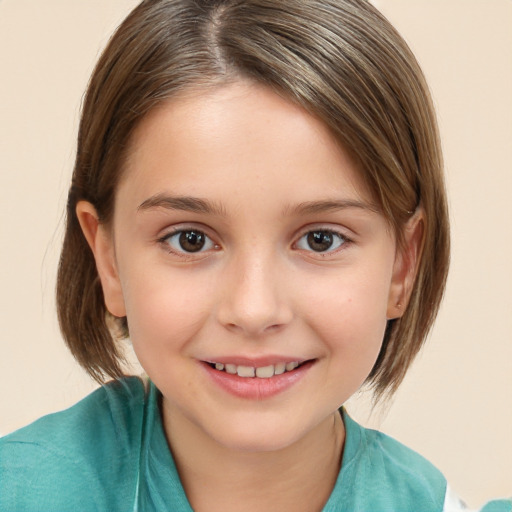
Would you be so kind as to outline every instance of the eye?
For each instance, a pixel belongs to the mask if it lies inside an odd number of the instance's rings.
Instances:
[[[169,246],[174,252],[181,253],[197,253],[206,251],[215,248],[216,246],[212,240],[203,232],[195,229],[191,229],[187,230],[182,230],[176,231],[172,234],[164,237],[160,240]]]
[[[348,241],[342,234],[329,230],[314,230],[306,233],[299,239],[296,245],[299,249],[317,252],[319,253],[332,252]]]

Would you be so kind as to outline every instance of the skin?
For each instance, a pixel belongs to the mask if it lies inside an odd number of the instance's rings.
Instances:
[[[146,372],[163,394],[163,422],[184,487],[194,510],[238,510],[242,502],[245,510],[320,510],[333,488],[340,465],[345,432],[337,409],[363,384],[378,356],[387,320],[400,316],[412,284],[421,231],[421,215],[414,218],[406,230],[405,248],[398,252],[395,237],[361,181],[356,165],[320,121],[261,85],[241,81],[231,85],[189,93],[173,99],[148,115],[136,129],[117,193],[112,225],[100,225],[91,203],[79,202],[77,213],[84,232],[95,255],[107,306],[112,315],[127,316],[133,348]],[[201,361],[220,361],[227,356],[247,357],[282,356],[294,360],[313,360],[313,364],[292,387],[265,400],[240,398],[213,384]],[[195,229],[209,237],[202,251],[185,252],[179,242],[180,232]],[[332,234],[333,245],[326,250],[313,251],[306,234],[313,232]],[[162,197],[200,198],[200,208],[190,202],[162,201]]]

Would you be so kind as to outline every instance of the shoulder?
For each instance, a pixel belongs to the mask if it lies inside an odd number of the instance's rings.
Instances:
[[[131,378],[105,385],[72,407],[64,411],[46,416],[28,426],[0,439],[0,510],[60,509],[83,509],[85,504],[95,509],[104,509],[110,488],[114,485],[120,486],[117,492],[122,493],[125,485],[125,491],[130,495],[139,450],[133,450],[140,441],[144,413],[145,393],[144,385],[139,379]]]
[[[394,439],[378,431],[364,428],[351,419],[344,409],[342,414],[346,430],[346,439],[341,470],[334,491],[323,512],[351,512],[357,510],[363,512],[391,510],[398,512],[471,512],[478,511],[468,509],[449,487],[444,476],[438,469],[422,456]],[[512,499],[490,501],[479,512],[512,512]]]
[[[382,471],[386,476],[386,480],[397,486],[406,486],[410,489],[421,490],[422,494],[429,497],[433,501],[438,501],[439,496],[444,497],[446,489],[446,481],[443,475],[436,467],[420,454],[382,432],[370,429],[362,429],[362,443],[367,456],[373,468]]]
[[[442,512],[446,491],[446,481],[442,473],[421,455],[381,432],[361,427],[343,411],[343,417],[346,429],[346,440],[341,471],[339,480],[344,481],[344,485],[340,485],[340,499],[348,504],[346,510],[359,510],[363,511],[380,510],[427,512]]]

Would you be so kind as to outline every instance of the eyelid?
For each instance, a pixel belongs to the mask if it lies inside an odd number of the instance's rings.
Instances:
[[[293,244],[293,248],[318,256],[324,257],[335,254],[347,248],[347,246],[353,243],[353,235],[348,233],[350,229],[344,229],[339,226],[335,226],[323,224],[313,224],[305,227],[300,230],[295,238],[295,242]],[[303,249],[297,247],[298,242],[307,235],[313,232],[326,232],[331,233],[345,240],[336,248],[332,250],[322,251],[315,251],[311,249]]]
[[[207,257],[211,251],[220,249],[220,245],[216,242],[215,237],[210,234],[211,230],[204,226],[193,223],[191,224],[183,224],[171,226],[162,232],[162,234],[157,237],[156,242],[163,247],[166,252],[186,260],[197,260]],[[201,249],[196,252],[189,252],[182,250],[176,249],[170,245],[169,240],[172,237],[188,231],[195,231],[201,233],[210,241],[212,246],[206,249]]]
[[[187,231],[198,231],[204,234],[213,240],[219,237],[214,233],[210,227],[201,223],[197,222],[182,222],[175,224],[171,225],[159,230],[159,234],[155,237],[159,240],[163,240],[177,233]]]

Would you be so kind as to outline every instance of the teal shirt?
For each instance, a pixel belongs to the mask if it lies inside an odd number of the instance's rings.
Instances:
[[[130,378],[102,387],[68,410],[47,416],[24,428],[0,439],[0,511],[30,512],[35,511],[93,511],[126,512],[167,511],[188,512],[192,511],[180,481],[175,464],[164,434],[159,411],[159,391],[150,383],[148,391],[140,379]],[[392,511],[401,512],[442,511],[446,492],[446,481],[439,471],[419,455],[379,432],[362,428],[343,411],[346,435],[342,467],[334,489],[323,511],[328,512],[365,512]],[[499,502],[497,512],[511,511],[510,502]]]

